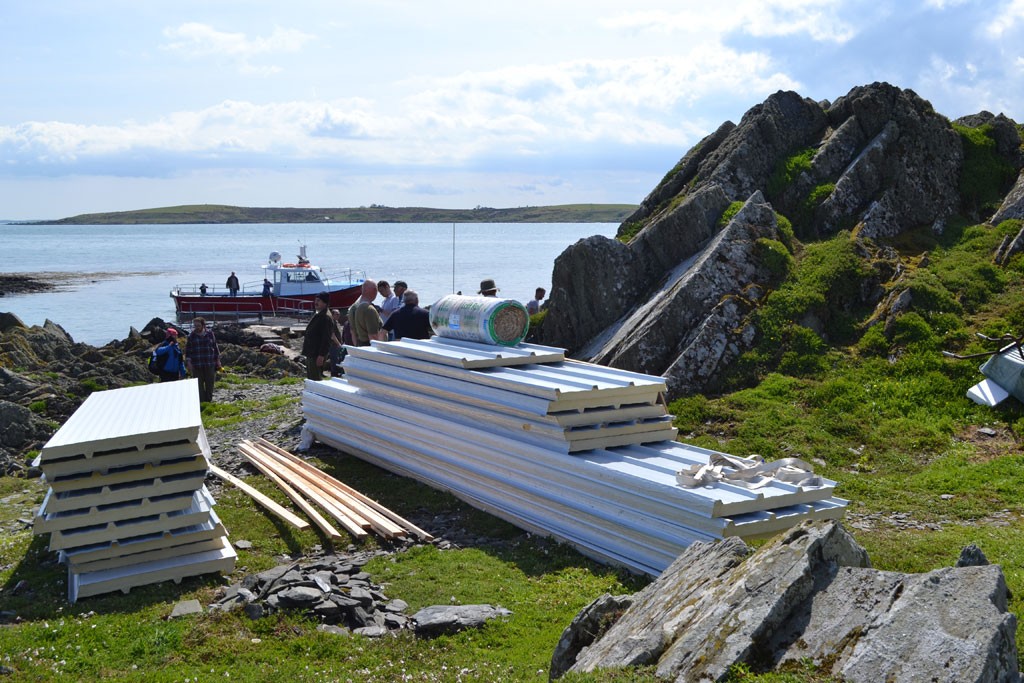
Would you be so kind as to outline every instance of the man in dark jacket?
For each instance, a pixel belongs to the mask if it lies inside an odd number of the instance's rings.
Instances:
[[[384,324],[384,329],[394,332],[396,341],[403,338],[418,339],[426,339],[432,336],[433,332],[429,320],[429,311],[418,306],[418,293],[412,290],[406,290],[403,297],[404,305],[393,313]]]
[[[303,341],[302,352],[306,359],[307,378],[318,381],[323,379],[323,369],[329,354],[332,336],[334,329],[334,322],[328,311],[329,296],[326,292],[320,292],[315,301],[315,313],[306,327]]]
[[[222,367],[219,356],[219,348],[214,333],[207,327],[205,319],[197,316],[193,321],[193,328],[188,337],[186,348],[186,367],[198,380],[199,393],[201,402],[211,402],[213,398],[213,393],[217,370]]]

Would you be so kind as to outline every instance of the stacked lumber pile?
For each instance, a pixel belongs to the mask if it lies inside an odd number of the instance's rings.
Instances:
[[[351,348],[344,363],[345,379],[306,383],[302,401],[308,436],[446,491],[519,526],[567,541],[594,558],[658,576],[690,543],[739,536],[748,539],[770,535],[809,519],[840,519],[847,501],[832,497],[835,482],[807,476],[791,483],[755,462],[679,443],[661,399],[664,379],[565,359],[563,350],[524,344],[506,348],[436,337],[424,341],[374,342],[372,347]],[[754,481],[733,474],[749,466],[759,473]],[[690,478],[700,484],[684,486],[679,483]]]
[[[201,424],[197,380],[185,380],[92,393],[43,448],[35,463],[41,469],[49,488],[34,521],[34,534],[50,534],[50,547],[68,567],[68,598],[73,604],[78,598],[119,590],[127,594],[132,587],[214,572],[231,572],[237,555],[227,539],[227,533],[213,509],[214,501],[204,484],[211,451]]]
[[[417,537],[421,540],[432,540],[432,536],[383,506],[307,462],[263,439],[243,440],[238,447],[239,452],[258,470],[279,487],[314,523],[329,540],[342,538],[341,532],[317,510],[317,506],[335,520],[355,539],[363,539],[371,531],[386,539]],[[310,524],[240,480],[223,471],[215,470],[215,474],[244,490],[260,504],[298,528],[306,528]]]

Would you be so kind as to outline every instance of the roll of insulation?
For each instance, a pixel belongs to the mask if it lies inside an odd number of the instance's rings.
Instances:
[[[529,328],[529,316],[524,305],[516,300],[476,296],[447,295],[432,305],[430,309],[430,324],[438,336],[500,346],[515,346],[524,339]]]

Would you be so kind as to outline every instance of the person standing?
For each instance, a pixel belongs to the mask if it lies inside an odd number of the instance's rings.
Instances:
[[[272,294],[272,290],[273,284],[266,278],[264,278],[262,288],[262,297],[270,297]]]
[[[500,291],[497,287],[495,281],[489,278],[481,281],[478,294],[487,297],[496,297],[498,291]]]
[[[340,310],[335,308],[330,310],[333,326],[330,353],[330,373],[332,377],[339,376],[343,373],[340,367],[346,353],[343,330],[343,324]]]
[[[393,331],[396,341],[403,338],[420,339],[428,339],[434,334],[429,319],[429,311],[418,306],[418,293],[412,290],[407,290],[404,295],[404,305],[389,318],[384,324],[384,328],[389,332]]]
[[[395,295],[400,303],[404,305],[404,295],[408,288],[406,281],[399,280],[394,283],[393,290]]]
[[[236,296],[240,288],[239,281],[234,271],[232,271],[226,282],[225,286],[229,291],[230,296],[232,297]]]
[[[159,382],[174,381],[184,379],[186,372],[183,355],[178,342],[178,330],[169,327],[166,331],[165,340],[159,344],[153,353],[155,357],[165,356],[159,376]]]
[[[546,289],[538,287],[535,291],[535,295],[534,299],[527,303],[526,308],[529,315],[535,315],[539,313],[541,304],[546,294]]]
[[[200,402],[212,402],[217,370],[221,368],[219,347],[213,331],[207,327],[206,319],[198,317],[193,320],[193,328],[188,337],[186,348],[186,368],[198,381]]]
[[[356,346],[369,346],[371,340],[386,340],[387,332],[382,329],[383,322],[377,308],[372,304],[378,293],[377,283],[372,280],[365,280],[362,284],[361,297],[349,310],[349,318],[353,340]]]
[[[401,301],[396,294],[392,291],[389,283],[384,280],[380,280],[377,284],[378,291],[382,299],[380,314],[382,322],[386,323],[390,316],[402,306]]]
[[[323,370],[330,351],[335,324],[328,310],[329,296],[328,292],[320,292],[315,299],[315,313],[307,325],[303,340],[302,353],[306,359],[307,379],[319,381],[323,379]]]

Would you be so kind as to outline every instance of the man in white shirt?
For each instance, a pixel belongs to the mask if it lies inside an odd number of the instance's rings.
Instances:
[[[401,300],[392,292],[390,284],[384,280],[380,280],[377,284],[377,288],[379,293],[382,298],[380,315],[382,322],[386,322],[390,316],[402,306]]]

